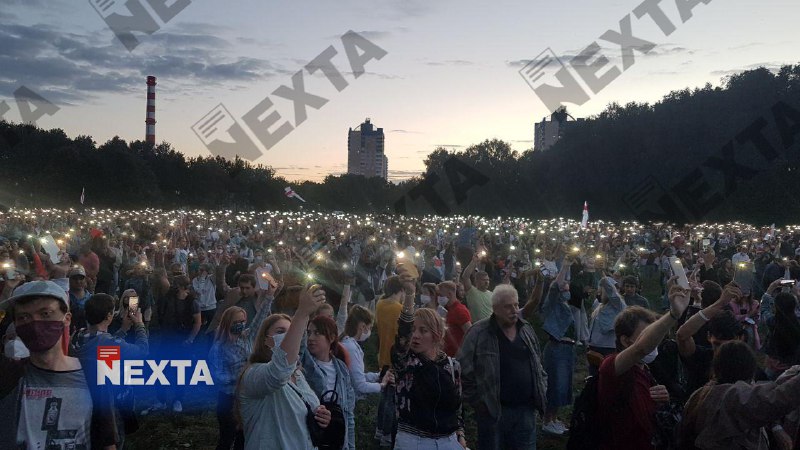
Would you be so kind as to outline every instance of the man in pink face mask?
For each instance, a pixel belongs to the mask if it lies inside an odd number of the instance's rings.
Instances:
[[[8,300],[9,311],[12,315],[18,336],[29,350],[30,357],[15,361],[0,355],[0,405],[10,405],[14,401],[14,426],[4,426],[0,432],[0,448],[44,448],[54,441],[62,448],[115,448],[115,436],[101,436],[103,428],[113,429],[113,427],[101,427],[96,436],[92,436],[91,429],[93,407],[91,394],[80,361],[66,355],[65,349],[68,343],[68,332],[71,321],[67,295],[63,288],[50,281],[33,281],[19,286]]]

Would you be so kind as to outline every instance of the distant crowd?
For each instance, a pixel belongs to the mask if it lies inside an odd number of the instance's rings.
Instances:
[[[175,386],[144,398],[127,386],[97,386],[98,347],[119,346],[125,359],[151,359],[173,350],[208,362],[214,382],[219,449],[353,449],[374,446],[401,449],[536,449],[538,433],[562,438],[569,449],[800,449],[800,286],[800,227],[758,227],[737,223],[681,226],[659,223],[547,220],[469,217],[411,217],[323,212],[142,211],[17,209],[0,213],[0,330],[4,347],[0,361],[0,415],[9,426],[0,429],[0,448],[86,449],[126,447],[126,437],[138,431],[143,416],[181,413],[209,403],[191,398],[192,391]],[[355,416],[356,403],[373,396],[379,403],[373,417]],[[356,441],[356,421],[375,427],[374,442]],[[465,407],[473,410],[477,432],[465,427]],[[588,365],[589,377],[574,387],[576,369]],[[377,355],[364,352],[367,341],[376,343]]]

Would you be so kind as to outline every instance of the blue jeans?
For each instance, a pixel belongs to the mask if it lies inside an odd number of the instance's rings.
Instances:
[[[458,441],[456,433],[454,433],[449,436],[441,438],[426,438],[402,431],[398,431],[394,448],[396,450],[463,450]]]
[[[572,404],[572,381],[575,363],[575,346],[568,344],[549,341],[545,346],[543,353],[543,365],[548,377],[547,394],[547,405],[549,409],[553,409]]]
[[[499,420],[495,424],[495,419],[484,412],[476,411],[476,416],[478,432],[478,449],[483,450],[536,450],[536,411],[532,405],[514,407],[502,406]]]

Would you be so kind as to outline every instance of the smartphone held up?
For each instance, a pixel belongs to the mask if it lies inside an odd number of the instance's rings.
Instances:
[[[677,280],[677,284],[681,287],[685,289],[689,289],[690,288],[687,276],[685,270],[681,261],[679,258],[673,256],[669,257],[669,261],[672,272],[673,275],[678,277]]]

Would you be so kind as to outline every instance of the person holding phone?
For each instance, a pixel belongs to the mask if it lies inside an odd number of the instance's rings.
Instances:
[[[259,328],[254,343],[253,349],[239,381],[236,392],[245,440],[244,444],[245,450],[276,450],[313,448],[306,420],[310,410],[314,420],[323,428],[329,425],[331,418],[330,411],[319,403],[319,399],[307,382],[303,373],[299,368],[301,342],[308,325],[310,315],[325,302],[325,294],[318,284],[302,289],[297,310],[293,318],[282,314],[274,314],[268,317]]]
[[[720,267],[717,272],[717,279],[720,285],[724,286],[730,283],[734,280],[735,274],[735,268],[732,261],[730,259],[724,258],[720,263]]]
[[[108,294],[98,294],[91,297],[85,305],[86,319],[89,327],[78,332],[73,340],[73,352],[81,361],[87,376],[87,382],[92,386],[97,377],[97,347],[102,346],[119,346],[126,359],[145,359],[149,352],[149,338],[143,322],[142,314],[133,300],[137,297],[128,297],[131,306],[123,316],[121,328],[113,335],[109,330],[114,319],[115,299]],[[93,396],[95,411],[111,417],[120,416],[112,428],[117,436],[117,446],[122,449],[126,432],[125,424],[134,414],[132,407],[116,402],[117,392],[98,386]],[[130,343],[126,341],[126,335],[132,328],[134,335],[134,342]]]
[[[471,261],[464,270],[461,275],[461,280],[465,288],[467,304],[471,317],[474,322],[487,318],[492,315],[492,308],[491,303],[492,293],[489,289],[490,283],[490,275],[485,271],[480,271],[474,272],[481,258],[480,254],[476,252],[473,256]],[[474,276],[474,284],[471,278]]]
[[[131,309],[130,298],[138,295],[134,289],[128,289],[123,292],[119,301],[119,308],[115,310],[115,314],[111,322],[108,327],[108,332],[114,335],[121,334],[126,341],[131,342],[135,342],[135,335],[131,332],[135,331],[129,323],[132,316],[135,310]],[[137,310],[143,313],[141,306],[141,301],[138,300]],[[146,322],[144,327],[147,328]]]
[[[621,312],[615,321],[616,352],[604,359],[600,365],[598,383],[598,415],[603,418],[604,436],[599,436],[601,450],[652,449],[655,426],[654,416],[658,405],[669,402],[669,392],[664,385],[656,385],[647,365],[656,359],[658,346],[673,326],[676,325],[688,306],[689,300],[689,291],[676,285],[674,277],[668,280],[669,294],[669,310],[660,317],[653,312],[637,306],[628,308]]]
[[[770,305],[771,309],[769,319],[764,321],[769,328],[769,333],[764,350],[767,356],[765,372],[769,378],[773,380],[794,364],[800,364],[800,321],[796,314],[798,300],[794,293],[788,292],[780,292],[775,296],[773,301]]]
[[[761,350],[761,341],[757,325],[760,320],[760,302],[752,297],[752,292],[748,292],[737,298],[731,304],[734,313],[734,317],[741,323],[747,334],[748,343],[752,345],[755,350]]]
[[[197,298],[200,306],[202,326],[208,328],[215,315],[217,306],[216,291],[216,286],[210,265],[206,264],[200,264],[197,276],[192,280],[191,289],[194,294]]]
[[[194,342],[201,328],[201,316],[199,303],[190,290],[191,281],[187,275],[181,275],[173,278],[173,284],[164,299],[158,303],[159,332],[160,336],[159,350],[167,350],[176,346],[184,347],[190,354],[195,351]],[[182,401],[186,391],[177,386],[171,386],[174,397],[171,408],[175,412],[183,412]],[[146,410],[141,414],[146,415],[155,410],[165,409],[169,389],[160,389],[157,396],[158,400],[153,407]]]
[[[398,321],[398,332],[392,351],[392,367],[396,375],[398,428],[394,450],[428,449],[459,450],[466,448],[461,395],[461,367],[457,359],[448,357],[443,350],[445,327],[443,319],[434,310],[427,308],[414,309],[414,296],[416,288],[416,281],[405,268],[400,268],[400,277],[404,295],[403,308]]]
[[[736,284],[728,284],[722,291],[721,295],[713,303],[694,314],[679,328],[676,334],[676,338],[679,353],[686,369],[687,377],[686,393],[690,394],[708,382],[711,376],[710,371],[714,353],[722,344],[731,341],[744,339],[744,332],[741,325],[733,315],[731,310],[733,301],[743,295]],[[696,343],[695,335],[703,329],[707,329],[707,339],[709,346],[700,345]]]
[[[241,430],[237,430],[237,422],[234,409],[236,385],[249,356],[252,352],[257,332],[261,325],[271,314],[271,302],[262,306],[253,322],[253,328],[246,328],[247,318],[246,312],[241,308],[233,306],[227,309],[223,314],[219,326],[216,331],[208,358],[215,384],[219,390],[216,413],[219,426],[218,450],[229,450],[233,444],[235,450],[243,448],[244,442],[244,437]]]
[[[607,356],[615,352],[616,348],[615,321],[618,316],[627,306],[617,289],[614,279],[610,277],[604,277],[600,279],[599,301],[592,312],[589,333],[589,343],[587,355],[589,362],[589,375],[597,375],[600,362]]]
[[[364,371],[364,352],[360,344],[370,338],[374,317],[368,309],[358,305],[354,305],[351,310],[346,321],[344,333],[340,337],[340,341],[350,356],[350,364],[349,368],[352,381],[357,400],[365,399],[367,395],[380,393],[386,386],[394,381],[392,371],[386,371],[382,377],[377,373]]]

